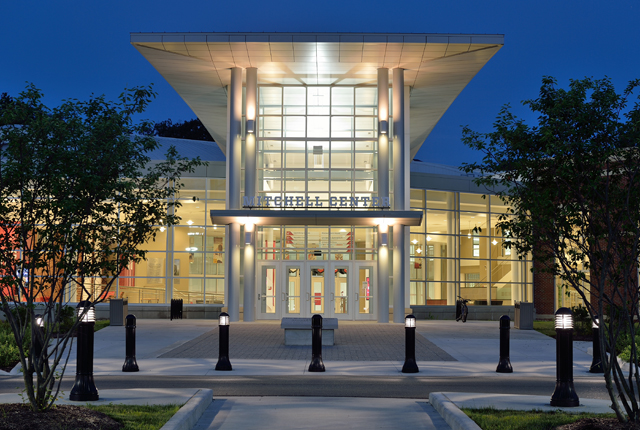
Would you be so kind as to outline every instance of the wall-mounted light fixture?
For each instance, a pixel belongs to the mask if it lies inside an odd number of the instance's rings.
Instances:
[[[388,132],[388,121],[380,121],[379,124],[379,129],[381,134],[387,134]]]
[[[255,133],[255,120],[251,119],[250,119],[246,121],[246,132],[249,133]]]
[[[388,246],[388,225],[385,223],[380,223],[378,227],[380,234],[380,245],[383,246]]]
[[[255,226],[253,223],[246,223],[245,226],[245,244],[249,246],[252,242],[253,234]]]

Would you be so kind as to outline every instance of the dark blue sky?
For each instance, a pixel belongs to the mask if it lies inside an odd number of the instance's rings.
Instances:
[[[537,97],[542,75],[554,75],[564,87],[572,79],[609,76],[620,92],[629,80],[640,77],[640,1],[550,0],[524,1],[513,0],[365,1],[337,0],[309,1],[165,1],[111,0],[107,2],[68,0],[55,2],[22,0],[1,2],[0,11],[0,36],[4,43],[0,60],[0,91],[15,95],[30,81],[45,92],[45,103],[52,106],[67,98],[85,99],[92,93],[115,99],[124,87],[154,83],[158,96],[144,116],[155,121],[191,119],[195,116],[170,86],[129,43],[129,32],[206,32],[215,31],[266,32],[340,32],[505,34],[505,45],[471,82],[447,111],[418,154],[421,160],[453,165],[478,159],[478,154],[464,147],[460,141],[462,124],[478,131],[489,131],[501,106],[509,102],[520,116],[533,119],[519,103],[523,100]]]

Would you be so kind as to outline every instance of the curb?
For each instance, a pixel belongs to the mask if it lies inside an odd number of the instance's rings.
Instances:
[[[429,402],[438,412],[452,429],[453,430],[482,430],[479,426],[455,405],[444,393],[439,392],[437,393],[430,393],[429,398]]]
[[[205,411],[212,402],[213,392],[211,389],[198,389],[196,392],[160,430],[191,430],[196,424]]]

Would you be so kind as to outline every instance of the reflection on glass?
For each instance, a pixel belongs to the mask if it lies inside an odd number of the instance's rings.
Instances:
[[[273,266],[263,266],[261,276],[261,290],[260,307],[263,314],[274,314],[276,311],[276,294],[275,290],[276,284],[276,268]]]
[[[357,296],[358,310],[359,314],[369,314],[373,313],[372,296],[372,276],[373,270],[369,267],[361,267],[358,271],[358,292]]]
[[[341,268],[336,268],[334,274],[335,272],[334,286],[335,284],[334,299],[334,310],[335,314],[346,314],[348,311],[348,269],[345,267]]]
[[[293,267],[287,267],[287,285],[286,298],[287,296],[286,305],[286,313],[293,314],[300,314],[300,297],[301,275],[301,269]]]
[[[323,267],[311,267],[310,272],[310,305],[310,310],[312,314],[320,314],[324,313],[325,271]]]

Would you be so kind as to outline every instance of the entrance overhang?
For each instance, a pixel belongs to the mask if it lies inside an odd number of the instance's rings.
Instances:
[[[420,226],[422,219],[422,211],[362,211],[316,210],[312,211],[280,210],[210,210],[210,216],[212,224],[219,225],[226,225],[234,223],[240,224],[267,225],[337,225],[368,226],[391,225]]]

